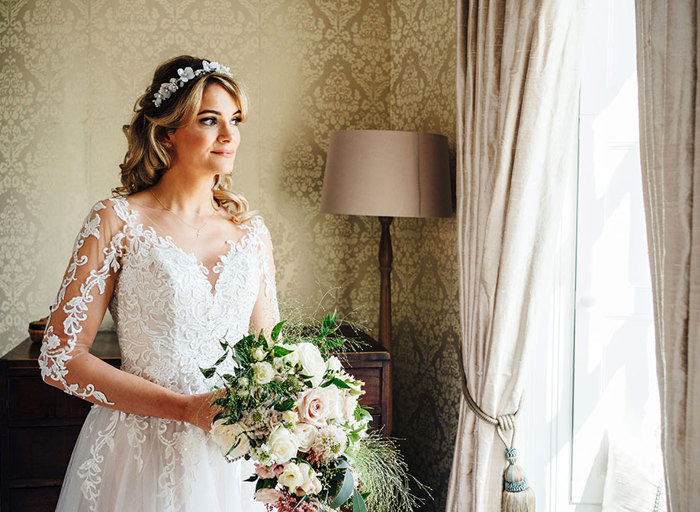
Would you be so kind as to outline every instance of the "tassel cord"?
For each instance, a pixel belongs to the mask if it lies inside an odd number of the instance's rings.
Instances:
[[[517,465],[517,451],[513,446],[515,438],[515,422],[516,416],[520,409],[520,403],[513,414],[507,414],[496,417],[490,416],[481,409],[471,395],[468,388],[464,368],[460,363],[460,368],[462,375],[462,383],[463,393],[470,409],[482,420],[495,426],[499,438],[505,446],[505,454],[508,464],[503,474],[502,512],[535,512],[535,496],[534,491],[530,486],[524,472],[521,467]],[[510,440],[506,437],[509,430],[511,433]]]
[[[467,386],[466,377],[463,372],[462,381],[463,393],[468,405],[477,416],[484,421],[495,426],[497,434],[507,449],[512,448],[515,437],[515,418],[520,409],[519,405],[514,413],[495,417],[489,415],[481,409],[471,395]],[[510,442],[508,442],[505,436],[507,431],[512,431]]]

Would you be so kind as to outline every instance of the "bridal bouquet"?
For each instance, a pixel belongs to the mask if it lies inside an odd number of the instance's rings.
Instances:
[[[351,342],[337,333],[339,325],[334,314],[325,316],[317,332],[304,334],[300,331],[283,332],[284,320],[274,327],[269,340],[262,334],[245,336],[234,345],[221,342],[223,354],[213,367],[200,369],[206,378],[220,377],[225,393],[213,403],[224,410],[214,417],[212,435],[226,458],[233,460],[243,457],[255,461],[255,473],[246,481],[256,481],[255,499],[265,504],[269,512],[306,512],[329,511],[343,507],[351,508],[354,512],[412,510],[423,501],[410,493],[406,464],[392,441],[367,428],[371,415],[358,402],[364,383],[345,372],[338,356],[342,345]],[[228,358],[232,358],[237,368],[234,374],[218,374],[217,367]]]

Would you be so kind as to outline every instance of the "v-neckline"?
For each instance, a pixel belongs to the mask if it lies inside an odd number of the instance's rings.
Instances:
[[[160,235],[152,225],[144,226],[143,222],[140,222],[142,231],[147,231],[161,243],[172,249],[191,262],[196,268],[197,274],[203,278],[208,287],[209,296],[214,301],[218,295],[218,286],[226,267],[225,263],[232,255],[240,250],[252,236],[254,232],[252,225],[239,225],[245,232],[236,240],[227,239],[223,242],[229,246],[226,251],[217,255],[214,265],[210,268],[197,258],[193,251],[187,252],[173,241],[171,235]],[[139,210],[135,210],[126,198],[122,197],[127,209],[133,219],[143,220]],[[213,283],[208,276],[212,274],[219,274]]]

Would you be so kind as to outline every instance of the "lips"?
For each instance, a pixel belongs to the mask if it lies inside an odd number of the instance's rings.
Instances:
[[[233,157],[234,153],[233,151],[213,151],[214,154],[225,157]]]

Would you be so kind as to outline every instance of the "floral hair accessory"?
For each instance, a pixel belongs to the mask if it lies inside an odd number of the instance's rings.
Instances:
[[[179,76],[172,78],[167,82],[162,83],[158,92],[154,94],[153,102],[156,108],[160,107],[163,101],[169,99],[173,93],[177,92],[179,88],[183,87],[186,82],[204,74],[216,72],[232,77],[229,67],[224,66],[216,62],[211,62],[203,60],[201,69],[194,70],[190,67],[180,68],[177,70]]]

